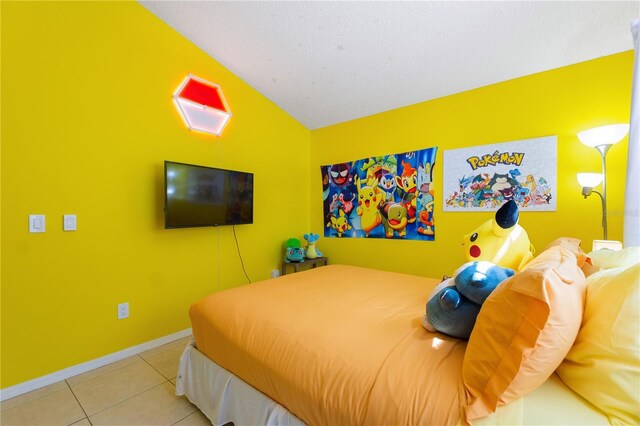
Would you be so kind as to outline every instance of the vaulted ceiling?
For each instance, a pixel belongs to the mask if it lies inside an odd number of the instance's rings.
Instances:
[[[628,1],[388,1],[140,1],[141,4],[307,127],[314,129],[467,90],[632,49],[631,21],[640,16],[640,0]]]

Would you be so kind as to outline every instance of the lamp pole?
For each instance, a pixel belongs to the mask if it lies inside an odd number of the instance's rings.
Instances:
[[[606,155],[611,146],[619,142],[627,135],[629,128],[629,124],[612,124],[583,131],[578,133],[579,140],[585,145],[596,148],[600,152],[602,159],[602,200],[603,218],[602,223],[604,234],[604,239],[608,240],[607,223],[606,192]]]
[[[602,224],[604,232],[604,240],[608,240],[607,223],[607,219],[606,196],[606,155],[612,144],[602,144],[595,147],[600,153],[602,158],[602,174],[603,178],[602,185]]]

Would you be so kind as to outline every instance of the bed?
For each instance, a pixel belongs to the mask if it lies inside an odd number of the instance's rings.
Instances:
[[[622,391],[632,400],[612,415],[611,407],[570,388],[567,377],[580,376],[581,362],[590,369],[581,352],[572,358],[571,347],[579,342],[588,297],[584,266],[592,268],[589,273],[596,277],[603,275],[598,265],[584,265],[585,256],[579,256],[566,247],[555,246],[532,261],[532,266],[517,274],[501,295],[514,293],[525,278],[542,278],[543,297],[559,297],[562,307],[556,316],[553,302],[534,300],[517,332],[525,336],[509,336],[510,342],[501,354],[495,342],[475,336],[484,323],[493,340],[502,326],[489,317],[483,319],[485,304],[469,342],[426,330],[420,325],[426,299],[440,280],[344,265],[331,265],[212,294],[194,304],[190,310],[194,341],[186,347],[180,361],[175,391],[195,403],[214,424],[342,425],[361,424],[597,424],[640,419],[632,404],[638,400],[631,390]],[[556,333],[573,333],[573,337],[552,361],[545,345],[563,346],[547,336],[549,327]],[[575,332],[565,322],[572,303],[580,313]],[[633,255],[626,255],[631,284],[638,271]],[[546,314],[545,325],[529,319],[536,309]],[[516,356],[519,368],[504,366],[506,358]],[[504,311],[504,301],[497,297],[492,308]],[[639,362],[633,344],[627,362]],[[503,390],[497,378],[511,371]],[[550,263],[557,262],[550,275],[540,271]],[[499,361],[487,359],[487,343]],[[552,288],[549,277],[558,280],[561,290]],[[571,359],[567,372],[557,367]],[[534,338],[530,345],[522,343],[527,338]],[[494,371],[486,377],[480,377],[493,367]],[[608,267],[618,275],[620,268]],[[486,389],[497,392],[494,399]]]

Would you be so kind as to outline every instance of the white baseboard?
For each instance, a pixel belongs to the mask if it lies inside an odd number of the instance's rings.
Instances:
[[[0,402],[40,388],[63,380],[109,364],[138,354],[188,336],[192,334],[191,328],[172,334],[101,357],[87,362],[63,369],[47,375],[0,390]]]

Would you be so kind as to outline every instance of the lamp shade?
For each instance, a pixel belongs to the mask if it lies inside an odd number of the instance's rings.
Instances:
[[[178,109],[189,129],[220,136],[231,115],[230,111],[219,85],[215,84],[189,74],[185,79],[174,94],[174,100]]]
[[[615,124],[613,125],[609,125],[598,127],[583,131],[578,133],[578,138],[583,144],[591,147],[595,147],[601,145],[614,145],[625,137],[629,130],[629,124]]]
[[[592,188],[600,184],[603,180],[603,175],[600,173],[577,173],[577,179],[580,185],[584,187]]]

